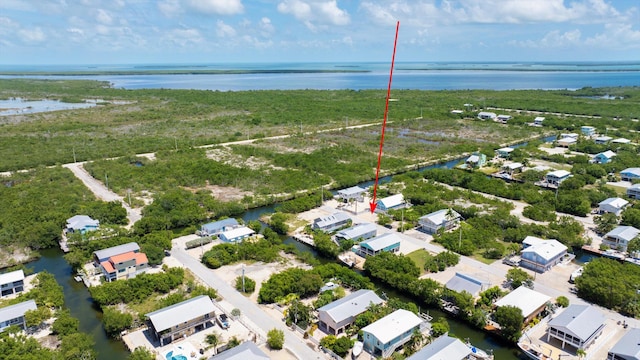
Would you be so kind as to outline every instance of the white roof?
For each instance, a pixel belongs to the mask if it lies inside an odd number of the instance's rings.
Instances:
[[[330,215],[323,217],[317,218],[314,220],[314,224],[318,227],[322,228],[328,226],[344,221],[351,219],[348,215],[342,212],[337,212]]]
[[[18,270],[2,274],[0,274],[0,284],[7,284],[22,280],[25,278],[24,273],[22,269]]]
[[[442,209],[423,216],[418,219],[421,220],[427,220],[437,225],[440,225],[447,221],[447,214],[449,210],[450,209]],[[455,219],[459,218],[461,216],[456,211],[452,210],[451,211]]]
[[[595,138],[595,140],[600,141],[608,141],[612,139],[612,137],[606,136],[599,136]]]
[[[209,296],[201,295],[190,299],[150,313],[146,314],[146,316],[152,323],[155,329],[158,333],[190,320],[192,320],[204,315],[215,311],[215,307]]]
[[[375,235],[377,231],[377,226],[372,223],[361,223],[363,224],[358,224],[346,229],[339,231],[336,235],[336,237],[341,237],[347,239],[354,239],[362,236],[372,232]]]
[[[640,168],[636,168],[638,167],[634,168],[628,168],[621,171],[621,175],[623,173],[627,173],[632,174],[636,176],[640,176]]]
[[[640,234],[640,230],[639,230],[632,226],[619,226],[604,235],[605,238],[611,237],[620,239],[625,240],[628,242]]]
[[[479,116],[496,117],[496,114],[492,112],[479,112],[478,115]]]
[[[596,307],[588,305],[580,305],[572,304],[549,322],[547,326],[554,328],[562,328],[573,335],[584,341],[585,341],[595,333],[605,322],[605,316]]]
[[[614,152],[610,150],[607,150],[607,151],[597,154],[596,156],[600,155],[604,156],[609,159],[616,156],[617,154]]]
[[[503,148],[497,149],[498,152],[510,152],[514,151],[514,148],[509,147],[505,147]]]
[[[570,175],[570,172],[565,170],[556,170],[546,174],[547,177],[551,177],[562,178],[567,176]]]
[[[451,113],[458,114],[462,114],[463,112],[463,110],[451,110]]]
[[[613,198],[610,198],[606,199],[599,203],[599,206],[607,205],[620,209],[630,203],[627,200],[617,197]]]
[[[477,296],[482,290],[484,285],[488,287],[489,283],[475,278],[469,275],[464,274],[456,272],[455,275],[445,284],[445,288],[459,292],[465,291],[474,296]]]
[[[379,341],[384,344],[388,343],[398,336],[418,326],[424,321],[412,312],[402,309],[398,309],[392,313],[363,328],[362,331],[372,334]]]
[[[402,194],[394,194],[396,195],[389,196],[378,200],[378,204],[384,205],[383,206],[387,209],[398,206],[404,203],[404,198]]]
[[[529,316],[552,299],[548,296],[530,289],[524,286],[521,286],[495,302],[496,307],[505,306],[513,306],[519,308],[525,318]]]
[[[406,359],[407,360],[461,360],[465,359],[472,353],[472,349],[457,338],[450,337],[447,335],[442,335],[436,339],[419,351]]]
[[[401,238],[395,233],[385,233],[374,238],[360,242],[360,247],[364,246],[369,248],[374,251],[378,251],[382,250],[387,247],[401,242]]]
[[[501,114],[497,116],[499,120],[500,119],[510,119],[513,117],[510,115]]]
[[[99,221],[95,220],[90,217],[86,215],[76,215],[66,220],[68,221],[67,222],[67,228],[78,230],[83,228],[87,226],[99,226]]]
[[[546,240],[539,239],[537,240],[542,240],[534,242],[530,239],[530,246],[522,250],[522,253],[534,253],[544,259],[548,261],[567,251],[567,247],[558,241],[554,239]],[[530,238],[536,238],[528,236],[525,241]]]
[[[20,303],[0,308],[0,323],[4,322],[24,316],[25,312],[29,310],[36,310],[37,306],[35,300],[31,299],[33,300],[28,300]]]
[[[210,358],[210,360],[268,360],[270,359],[256,344],[251,341],[246,341],[241,344],[237,346],[216,355]]]
[[[355,186],[344,189],[338,190],[338,194],[341,195],[349,196],[350,195],[356,195],[361,193],[366,192],[366,189],[362,188],[358,186]]]
[[[515,170],[523,167],[524,166],[522,163],[518,162],[515,162],[504,165],[503,167],[511,170]]]
[[[535,117],[534,121],[544,121],[545,119],[545,117],[537,116],[539,117]]]
[[[572,143],[576,143],[577,141],[577,139],[570,137],[565,137],[558,140],[556,141],[559,143],[565,143],[563,144]]]
[[[627,144],[632,142],[628,139],[624,138],[618,138],[611,141],[614,143],[616,143]]]
[[[351,317],[354,317],[366,311],[371,303],[380,304],[384,302],[373,290],[361,289],[355,292],[354,292],[347,296],[332,302],[318,309],[318,312],[326,312],[337,324]]]
[[[226,238],[227,239],[232,239],[240,237],[249,236],[255,233],[255,231],[247,227],[239,227],[221,233],[220,236],[222,236]]]

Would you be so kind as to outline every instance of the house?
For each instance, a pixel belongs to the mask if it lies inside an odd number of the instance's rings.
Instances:
[[[436,233],[439,229],[450,230],[458,225],[461,217],[458,213],[451,209],[443,209],[423,216],[419,218],[419,227],[424,231],[430,234]]]
[[[596,128],[591,126],[581,126],[581,132],[583,135],[588,137],[596,135]]]
[[[403,194],[396,194],[377,200],[376,212],[385,213],[390,210],[397,210],[408,207],[409,205],[404,199]]]
[[[543,123],[545,119],[545,117],[535,117],[534,120],[534,125],[541,126],[542,126]]]
[[[90,217],[86,215],[76,215],[66,220],[66,232],[70,233],[74,233],[79,232],[77,233],[83,234],[88,231],[93,231],[99,229],[99,221],[95,220]]]
[[[214,222],[212,222],[202,225],[200,229],[200,236],[216,236],[221,233],[235,228],[240,226],[237,220],[233,218],[229,218],[221,220]]]
[[[599,136],[594,139],[594,140],[596,144],[600,144],[602,145],[606,144],[613,139],[611,138],[613,137],[605,136]]]
[[[579,138],[579,134],[575,133],[561,133],[560,135],[560,139],[569,138],[571,138],[577,140]]]
[[[364,202],[364,195],[367,190],[358,186],[354,186],[346,189],[338,190],[337,194],[337,198],[341,199],[344,202],[348,202],[353,199],[360,202]]]
[[[8,273],[0,274],[0,298],[18,293],[24,291],[24,282],[25,276],[23,270],[16,270]]]
[[[388,357],[397,349],[410,340],[414,330],[420,330],[423,320],[412,312],[402,309],[398,309],[392,313],[378,320],[362,329],[363,335],[364,350],[375,356]]]
[[[577,143],[577,139],[575,138],[569,137],[565,137],[557,140],[556,143],[557,147],[562,147],[567,148]]]
[[[452,112],[450,113],[460,115],[464,113],[464,111],[463,110],[455,109],[450,111]]]
[[[357,242],[375,237],[377,233],[377,226],[372,223],[361,223],[340,231],[336,235],[336,239],[339,241],[345,241],[347,240]]]
[[[495,113],[491,112],[479,112],[477,118],[481,120],[492,120],[496,119],[497,115]]]
[[[241,226],[221,233],[218,236],[219,239],[224,242],[236,242],[241,241],[254,235],[255,231],[245,226]]]
[[[640,179],[640,168],[629,168],[622,170],[620,173],[622,181],[631,181]]]
[[[497,116],[496,121],[505,124],[510,120],[512,119],[512,116],[508,115],[504,115],[502,114]]]
[[[611,162],[614,156],[615,158],[616,154],[616,153],[610,150],[607,150],[607,151],[599,153],[595,155],[592,161],[595,163],[600,164],[605,164]]]
[[[360,289],[342,298],[332,302],[318,309],[318,328],[328,334],[337,335],[344,332],[346,328],[350,326],[354,322],[356,317],[364,312],[369,308],[370,304],[380,305],[384,302],[374,291],[365,289]]]
[[[139,252],[140,248],[138,244],[134,242],[124,244],[120,245],[109,248],[96,251],[93,253],[95,262],[98,265],[103,262],[114,256],[115,256],[130,252]]]
[[[455,274],[445,285],[446,288],[455,291],[460,292],[465,291],[475,297],[479,296],[480,292],[482,292],[486,290],[490,287],[490,283],[477,279],[469,275],[456,272]]]
[[[622,251],[626,251],[629,242],[640,234],[640,230],[636,229],[635,227],[629,226],[619,226],[614,229],[603,236],[603,243],[609,246],[614,249],[619,249]]]
[[[606,360],[640,360],[640,341],[638,341],[640,338],[640,329],[636,328],[632,328],[623,336],[619,340],[610,350]]]
[[[209,360],[270,360],[269,356],[268,356],[254,343],[250,341],[246,341],[241,344],[209,358]]]
[[[149,270],[148,260],[146,254],[139,252],[135,252],[131,251],[126,253],[113,256],[106,260],[100,263],[100,268],[107,282],[132,278],[139,274]]]
[[[320,230],[327,232],[331,232],[339,229],[346,226],[351,222],[351,218],[346,214],[342,212],[337,212],[328,216],[317,218],[313,220],[312,228]]]
[[[615,138],[617,139],[613,139],[611,142],[615,144],[630,144],[631,142],[631,140],[624,138]]]
[[[636,184],[634,184],[628,188],[627,188],[626,192],[627,196],[631,198],[640,199],[640,183]]]
[[[456,338],[446,335],[442,335],[414,354],[405,360],[464,360],[471,359],[472,349],[460,340]]]
[[[616,215],[616,216],[620,216],[625,207],[629,205],[628,201],[618,197],[613,198],[609,198],[604,200],[598,204],[598,213],[601,214],[608,213],[612,213]]]
[[[506,164],[502,166],[503,171],[511,175],[521,172],[524,167],[523,163],[517,162],[511,162],[513,163]]]
[[[487,160],[486,155],[478,152],[474,152],[470,157],[466,159],[465,163],[468,169],[469,168],[479,168],[483,167],[486,163]]]
[[[149,330],[160,342],[161,346],[171,342],[176,339],[186,337],[214,325],[211,321],[215,321],[215,307],[209,296],[201,295],[144,315],[149,321]]]
[[[19,327],[24,331],[26,328],[25,312],[38,309],[35,300],[31,300],[25,301],[20,303],[0,308],[0,332],[3,332],[7,327],[15,325]]]
[[[563,170],[556,170],[551,172],[550,172],[545,175],[545,179],[548,186],[554,187],[558,187],[562,182],[570,177],[571,177],[571,173],[569,171]]]
[[[495,302],[495,307],[508,306],[518,307],[521,310],[524,317],[524,323],[526,324],[543,311],[551,299],[550,297],[530,289],[524,286],[521,286]]]
[[[401,239],[396,233],[385,233],[374,238],[360,242],[358,249],[358,253],[362,256],[373,256],[378,254],[382,252],[390,252],[394,253],[399,251]]]
[[[558,315],[549,321],[547,331],[547,343],[552,338],[559,339],[562,343],[562,350],[567,344],[573,346],[578,349],[585,349],[590,346],[597,337],[601,335],[605,326],[605,317],[596,307],[589,305],[579,305],[573,304],[568,307]]]
[[[506,147],[495,150],[498,156],[498,157],[507,159],[508,158],[509,158],[511,154],[515,149],[510,147]]]
[[[527,236],[523,242],[524,247],[521,253],[521,260],[520,265],[537,272],[545,272],[555,265],[561,262],[564,257],[567,253],[567,247],[555,239],[545,240],[531,236]]]

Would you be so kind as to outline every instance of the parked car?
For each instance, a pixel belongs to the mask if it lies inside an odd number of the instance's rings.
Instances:
[[[216,317],[216,321],[219,326],[223,329],[228,329],[230,325],[229,320],[226,314],[222,313],[217,316]]]

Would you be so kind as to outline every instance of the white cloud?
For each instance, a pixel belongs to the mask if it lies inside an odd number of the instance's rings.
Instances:
[[[186,46],[200,43],[204,40],[201,34],[197,29],[190,28],[188,29],[174,29],[165,34],[164,41],[166,41],[182,47]]]
[[[275,29],[270,19],[266,17],[262,17],[258,25],[261,31],[262,36],[267,37],[274,33]]]
[[[640,30],[634,30],[630,24],[611,24],[606,25],[603,32],[585,40],[585,44],[591,46],[601,48],[628,49],[640,49]]]
[[[241,0],[189,0],[188,3],[190,7],[199,12],[207,14],[232,15],[241,13],[245,10]]]
[[[180,4],[178,0],[163,0],[165,1],[160,1],[158,4],[158,8],[161,13],[167,18],[171,18],[181,13],[182,9]]]
[[[279,12],[292,15],[298,20],[305,24],[311,31],[316,31],[318,25],[330,25],[343,26],[349,24],[351,21],[349,13],[345,10],[339,8],[336,0],[284,0],[278,4],[277,8]]]
[[[106,11],[102,9],[98,9],[97,11],[96,20],[100,23],[106,25],[111,25],[113,21],[113,19],[111,15]]]
[[[236,35],[236,30],[232,27],[221,20],[216,21],[216,33],[218,37],[235,37]]]
[[[17,32],[21,40],[27,43],[40,43],[46,41],[46,36],[40,27],[37,27],[32,29],[21,29]]]

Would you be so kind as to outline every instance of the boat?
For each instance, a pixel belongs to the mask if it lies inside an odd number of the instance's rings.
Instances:
[[[363,343],[359,341],[356,341],[352,350],[352,359],[357,359],[362,352],[363,350]]]
[[[544,354],[541,349],[536,346],[532,344],[518,343],[518,346],[527,357],[528,358],[534,360],[552,360],[552,358],[551,357]]]
[[[83,280],[81,276],[80,275],[76,275],[75,277],[74,275],[74,280],[78,282],[81,282]]]
[[[476,347],[469,342],[469,338],[468,340],[467,338],[465,344],[470,348],[472,352],[471,357],[472,355],[472,359],[479,360],[492,360],[495,358],[494,357],[491,350],[489,355],[486,351]]]
[[[342,254],[338,256],[339,259],[342,263],[350,268],[352,268],[355,266],[356,262],[354,256],[353,256],[349,254]]]

